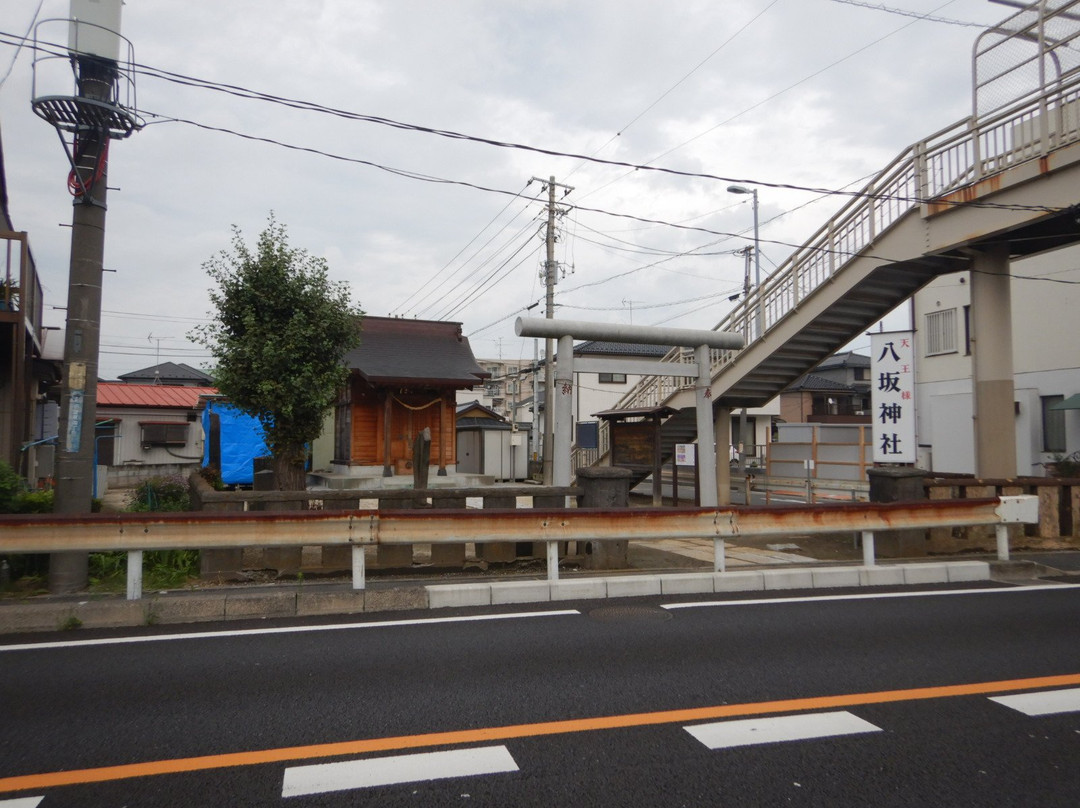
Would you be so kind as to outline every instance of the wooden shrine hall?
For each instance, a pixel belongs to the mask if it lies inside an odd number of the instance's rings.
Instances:
[[[380,469],[383,477],[412,473],[414,439],[427,427],[431,436],[429,466],[437,466],[439,477],[456,470],[456,390],[473,388],[490,376],[477,363],[460,323],[364,316],[362,323],[361,346],[346,355],[346,362],[351,371],[349,382],[338,404],[335,419],[335,468],[353,474]]]

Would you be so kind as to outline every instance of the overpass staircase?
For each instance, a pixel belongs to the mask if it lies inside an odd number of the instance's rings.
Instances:
[[[1080,0],[1048,2],[1045,16],[1028,8],[986,32],[976,44],[973,115],[908,147],[844,204],[840,210],[739,303],[714,329],[744,334],[745,349],[711,351],[711,394],[717,408],[761,407],[826,358],[862,333],[936,277],[969,269],[973,253],[1005,242],[1014,258],[1080,242],[1080,54],[1075,47],[1080,30]],[[990,60],[999,48],[1019,43],[1039,48],[1038,60],[1054,66],[1055,73],[1008,103],[980,112],[992,80],[980,78],[980,57]],[[670,420],[693,424],[694,389],[692,377],[655,376],[646,378],[620,400],[614,409],[672,408],[680,412]],[[675,348],[664,361],[693,364],[693,351]],[[611,450],[607,422],[600,423],[600,456]],[[1016,69],[1031,72],[1029,59]]]

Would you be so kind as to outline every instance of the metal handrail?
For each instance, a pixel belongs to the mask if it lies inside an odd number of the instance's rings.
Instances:
[[[873,242],[913,209],[957,189],[1080,140],[1080,75],[1074,75],[1043,94],[1029,95],[992,115],[978,119],[967,117],[906,148],[762,282],[761,287],[751,290],[713,329],[744,334],[748,348],[764,335],[758,332],[760,321],[766,334],[811,295],[863,253]],[[690,377],[657,376],[644,378],[615,405],[615,409],[661,406],[678,392],[693,386]],[[734,350],[712,350],[712,379],[740,354]],[[681,349],[672,349],[663,361],[691,364],[693,357]],[[600,422],[601,446],[609,441],[607,422]],[[1053,120],[1041,127],[1042,114]],[[764,315],[759,319],[756,315],[760,304]]]

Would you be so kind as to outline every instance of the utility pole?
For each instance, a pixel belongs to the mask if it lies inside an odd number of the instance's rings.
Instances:
[[[134,109],[132,56],[129,42],[127,63],[120,67],[120,22],[121,0],[71,0],[71,20],[47,20],[69,25],[69,53],[63,58],[73,72],[75,96],[67,97],[39,93],[36,61],[32,104],[34,112],[61,131],[71,134],[68,185],[74,198],[56,475],[55,513],[90,513],[94,488],[94,459],[97,386],[107,188],[107,165],[110,140],[128,136],[141,125]],[[86,587],[88,554],[84,552],[55,553],[50,557],[49,590],[55,593],[75,591]],[[119,102],[126,86],[129,104]]]
[[[546,257],[544,267],[544,276],[546,292],[545,299],[546,303],[545,314],[546,319],[554,319],[554,288],[557,281],[558,267],[555,257],[555,235],[556,207],[555,190],[557,186],[564,189],[564,196],[573,191],[572,187],[556,183],[552,175],[546,182],[548,194],[548,205],[546,235]],[[553,367],[554,339],[549,337],[545,341],[544,397],[544,418],[542,459],[543,479],[544,485],[551,485],[553,478],[552,454],[554,429],[553,384],[554,365]],[[535,181],[545,182],[534,176]]]

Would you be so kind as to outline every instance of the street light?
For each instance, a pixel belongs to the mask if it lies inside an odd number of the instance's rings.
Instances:
[[[760,339],[764,332],[764,313],[762,296],[761,292],[759,223],[758,210],[758,190],[736,185],[730,185],[726,190],[730,193],[741,195],[747,194],[752,195],[754,226],[754,247],[757,332]],[[739,413],[738,473],[740,478],[745,478],[745,465],[746,461],[745,444],[745,434],[747,411],[744,406]],[[745,504],[750,504],[747,491]],[[754,442],[756,448],[757,440],[755,433]]]
[[[752,194],[754,225],[755,286],[757,293],[757,326],[759,339],[764,333],[764,312],[761,292],[759,223],[758,208],[758,194],[757,189],[751,189],[744,186],[732,185],[726,189],[728,193],[739,194]]]

